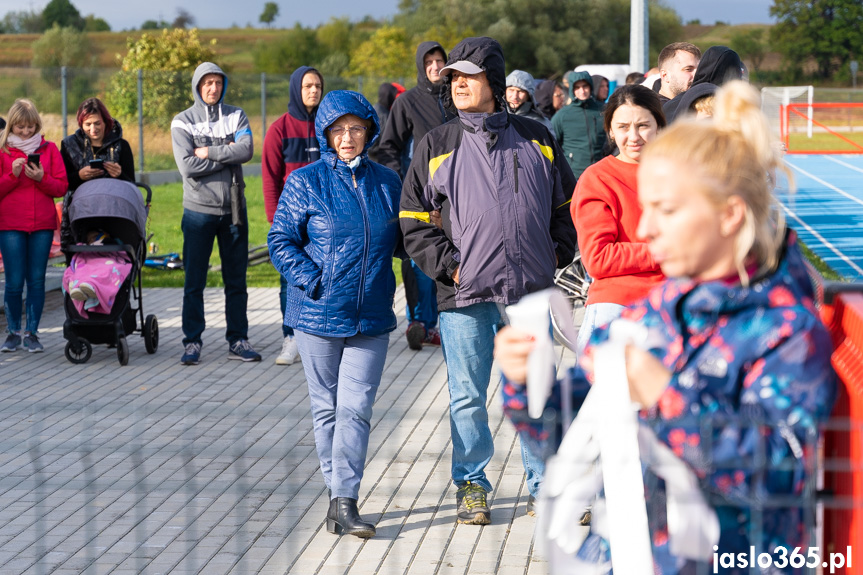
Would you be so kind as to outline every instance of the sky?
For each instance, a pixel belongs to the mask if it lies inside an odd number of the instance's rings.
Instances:
[[[718,20],[732,24],[755,23],[774,23],[775,21],[769,14],[769,8],[773,5],[773,0],[663,0],[666,5],[675,9],[681,17],[683,23],[696,19],[700,19],[702,24],[712,24]]]
[[[176,17],[178,8],[182,8],[193,15],[199,28],[226,28],[236,25],[244,28],[247,24],[261,26],[258,20],[266,0],[163,0],[71,0],[82,15],[94,14],[106,20],[113,30],[136,29],[145,21],[163,19],[169,22]],[[397,13],[398,0],[328,0],[322,4],[301,0],[275,0],[280,7],[280,14],[274,23],[275,27],[291,27],[297,21],[306,26],[316,26],[334,16],[346,16],[353,20],[361,20],[366,14],[381,19]],[[684,22],[699,18],[704,25],[720,20],[733,24],[748,23],[772,23],[768,10],[773,0],[664,0],[665,4],[677,10]],[[43,9],[49,0],[0,0],[0,17],[10,11]]]

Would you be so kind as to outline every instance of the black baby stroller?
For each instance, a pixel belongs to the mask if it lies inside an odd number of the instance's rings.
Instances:
[[[78,364],[87,362],[92,354],[92,344],[106,344],[116,346],[118,359],[121,365],[128,364],[129,348],[125,337],[138,329],[139,322],[147,353],[154,354],[158,346],[158,323],[155,315],[149,315],[144,319],[142,299],[141,269],[145,258],[146,224],[152,193],[148,185],[107,178],[87,181],[66,198],[69,227],[72,241],[65,243],[62,247],[67,256],[67,265],[73,254],[89,252],[125,252],[131,260],[132,269],[120,287],[109,314],[88,312],[86,319],[76,309],[68,292],[64,296],[64,308],[67,315],[62,334],[66,340],[65,355],[70,362]],[[103,245],[74,245],[85,242],[90,230],[101,230],[120,243]],[[142,197],[139,187],[146,192],[146,203]]]

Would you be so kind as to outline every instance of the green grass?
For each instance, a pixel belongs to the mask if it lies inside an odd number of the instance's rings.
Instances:
[[[148,234],[154,234],[150,241],[158,244],[159,253],[182,252],[183,238],[181,230],[182,204],[182,184],[177,183],[157,186],[153,186],[153,196],[148,223]],[[266,237],[269,230],[269,224],[266,219],[262,191],[262,179],[258,177],[246,177],[246,196],[249,224],[249,243],[250,247],[266,244]],[[145,287],[166,287],[183,288],[184,276],[182,270],[164,270],[145,267],[143,271],[143,282]],[[279,287],[279,275],[270,263],[266,263],[248,267],[247,281],[248,287]],[[804,254],[826,280],[843,281],[843,277],[837,273],[800,241]],[[220,271],[212,271],[208,272],[207,287],[224,287]],[[401,283],[401,260],[393,259],[393,266],[397,283]],[[220,264],[218,249],[215,245],[210,262],[212,267]]]
[[[148,235],[152,234],[150,241],[157,244],[159,253],[177,252],[182,254],[183,238],[181,228],[183,188],[181,183],[160,185],[153,187],[153,194],[148,223]],[[249,225],[249,246],[252,247],[266,244],[266,237],[270,227],[265,215],[261,177],[246,177],[246,197]],[[184,275],[181,270],[164,270],[145,267],[142,277],[145,287],[183,287]],[[270,263],[266,263],[249,267],[247,281],[249,287],[279,287],[279,275]],[[223,287],[223,283],[220,271],[208,271],[207,287]],[[215,244],[209,264],[213,267],[221,265],[218,248]]]
[[[803,242],[798,240],[800,246],[804,255],[822,276],[825,280],[832,281],[846,281],[846,279],[835,271],[818,256],[807,246]]]
[[[156,186],[152,188],[153,194],[148,223],[148,234],[154,234],[149,241],[157,244],[159,253],[167,253],[176,252],[182,254],[183,238],[181,227],[183,189],[180,183]],[[249,248],[266,244],[266,238],[270,227],[265,215],[261,177],[246,177],[246,197],[249,225]],[[144,267],[142,279],[144,287],[168,287],[183,288],[184,274],[182,270],[166,270]],[[249,287],[279,287],[279,275],[268,261],[262,264],[248,267],[247,282]],[[220,271],[208,271],[207,287],[224,287]],[[220,262],[218,247],[214,246],[210,262],[211,267],[219,266]],[[401,260],[393,259],[397,283],[401,283]]]
[[[812,138],[808,138],[805,133],[799,134],[789,134],[788,150],[791,152],[800,151],[811,151],[815,152],[828,151],[836,151],[850,153],[860,153],[861,149],[852,145],[833,134],[825,133],[813,133]],[[840,132],[842,136],[854,142],[859,146],[863,146],[863,132],[858,131],[856,132]]]

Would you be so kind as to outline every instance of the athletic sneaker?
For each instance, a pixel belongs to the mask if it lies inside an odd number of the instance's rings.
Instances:
[[[44,347],[39,340],[36,334],[32,333],[26,333],[23,339],[23,347],[31,353],[40,353],[44,351]]]
[[[441,341],[439,331],[435,328],[429,328],[426,333],[423,343],[424,345],[441,346]]]
[[[282,348],[280,353],[275,360],[276,365],[290,365],[300,358],[299,357],[298,346],[293,336],[288,335],[284,337]]]
[[[0,345],[0,352],[7,353],[16,351],[20,347],[22,343],[22,339],[20,335],[15,333],[9,333],[5,341],[1,347]]]
[[[239,360],[246,362],[261,361],[262,357],[253,349],[248,340],[240,339],[229,345],[229,350],[228,359]]]
[[[490,510],[487,504],[487,490],[477,483],[467,482],[463,487],[459,488],[456,495],[457,511],[457,524],[485,525],[491,523],[490,514]]]
[[[536,512],[537,501],[534,495],[529,495],[526,506],[526,512],[527,516],[536,517]]]
[[[413,350],[421,350],[423,342],[426,336],[426,331],[422,322],[416,321],[411,321],[406,331],[406,338],[409,348]]]
[[[181,358],[181,364],[186,365],[198,365],[200,362],[200,356],[202,348],[202,344],[199,342],[191,342],[185,345],[183,356]]]

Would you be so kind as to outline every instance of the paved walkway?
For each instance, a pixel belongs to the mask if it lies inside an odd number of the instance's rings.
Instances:
[[[129,337],[131,356],[128,367],[118,366],[115,350],[97,346],[89,363],[74,366],[63,357],[62,312],[59,292],[50,292],[43,321],[44,354],[0,354],[0,573],[6,574],[301,574],[545,574],[548,565],[533,552],[534,519],[525,515],[526,490],[518,440],[501,412],[496,374],[489,393],[490,423],[495,439],[495,456],[487,471],[496,488],[492,496],[493,524],[484,527],[455,525],[454,489],[449,479],[450,451],[446,371],[439,348],[409,351],[403,337],[404,313],[392,338],[374,413],[368,458],[360,498],[361,514],[378,525],[378,535],[369,541],[327,534],[324,519],[328,500],[315,453],[306,387],[301,364],[285,367],[273,365],[281,344],[277,289],[250,289],[250,340],[265,358],[260,364],[227,361],[221,290],[207,289],[205,299],[208,312],[201,366],[186,367],[179,365],[181,289],[144,289],[144,311],[158,315],[161,341],[156,355],[148,355],[138,334]]]

